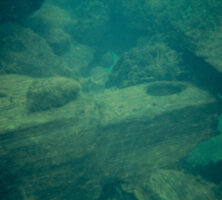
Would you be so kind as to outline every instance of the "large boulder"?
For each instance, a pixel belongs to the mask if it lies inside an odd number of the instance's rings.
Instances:
[[[73,75],[72,71],[55,55],[50,47],[44,39],[37,34],[33,32],[30,28],[25,28],[20,25],[13,23],[5,23],[0,26],[0,42],[1,46],[0,53],[0,74],[13,73],[27,75],[37,77],[45,77],[57,75]]]
[[[25,25],[29,27],[36,33],[37,33],[45,39],[49,44],[52,48],[55,54],[60,55],[62,55],[68,51],[69,51],[71,42],[68,35],[64,32],[64,28],[67,26],[72,26],[70,25],[75,24],[75,18],[70,16],[69,12],[55,5],[45,2],[40,9],[27,18],[24,22]]]
[[[42,111],[52,109],[50,108],[60,107],[73,100],[78,96],[79,91],[80,87],[78,83],[74,80],[61,77],[52,77],[54,78],[34,80],[30,87],[27,94],[27,101],[28,107],[31,112]]]
[[[67,27],[74,27],[77,23],[77,18],[67,9],[60,7],[54,3],[49,3],[51,2],[46,1],[39,10],[34,13],[30,16],[24,21],[25,26],[29,27],[36,33],[46,40],[47,43],[55,55],[57,55],[62,62],[66,64],[70,68],[77,73],[81,74],[86,69],[88,65],[91,61],[93,57],[93,50],[87,46],[79,43],[75,41],[72,37],[67,31]]]

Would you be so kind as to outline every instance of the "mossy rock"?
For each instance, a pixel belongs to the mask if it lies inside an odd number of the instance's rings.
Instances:
[[[106,86],[115,86],[121,88],[129,86],[147,82],[160,81],[169,81],[176,80],[181,71],[180,66],[179,68],[180,63],[180,59],[179,55],[165,44],[161,42],[157,43],[149,44],[139,47],[134,48],[122,55],[116,65],[114,66]]]
[[[67,27],[75,27],[78,21],[77,17],[71,14],[68,10],[63,7],[59,7],[57,3],[53,2],[46,1],[40,9],[24,21],[26,27],[30,28],[44,39],[50,48],[50,49],[57,59],[67,68],[71,70],[73,74],[81,74],[87,70],[89,64],[93,58],[94,50],[85,45],[76,42],[72,37],[67,31]],[[69,2],[68,7],[70,7],[73,3]],[[67,76],[62,74],[58,74],[56,75]],[[55,62],[55,59],[49,59]],[[64,1],[59,3],[65,3]]]
[[[40,79],[33,81],[27,93],[27,103],[29,111],[34,112],[39,111],[43,111],[48,110],[52,108],[60,107],[75,99],[78,95],[79,94],[80,86],[76,80],[60,77],[52,77],[54,78],[44,79]]]
[[[62,61],[54,53],[51,47],[47,43],[44,38],[41,37],[30,29],[31,28],[26,28],[18,24],[14,23],[5,23],[0,25],[0,47],[1,45],[0,54],[0,74],[17,74],[26,75],[34,77],[40,77],[63,76],[69,76],[75,73]]]

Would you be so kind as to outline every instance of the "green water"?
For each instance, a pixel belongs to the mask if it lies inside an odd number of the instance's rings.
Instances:
[[[186,0],[178,1],[164,0],[82,0],[78,1],[64,0],[47,0],[27,1],[1,0],[0,5],[0,200],[222,200],[222,101],[221,97],[222,91],[222,1],[216,0],[197,1]]]

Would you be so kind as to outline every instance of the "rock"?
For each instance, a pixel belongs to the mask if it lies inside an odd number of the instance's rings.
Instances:
[[[23,23],[27,26],[29,27],[37,33],[45,38],[50,38],[51,34],[53,34],[53,30],[59,29],[64,31],[66,27],[73,26],[77,23],[77,20],[75,16],[71,14],[68,10],[58,6],[55,4],[51,2],[45,1],[41,8],[27,18]]]
[[[40,86],[40,91],[48,88],[47,81],[55,79],[38,79],[26,76],[16,75],[0,75],[0,93],[4,94],[0,99],[0,143],[1,164],[0,168],[2,172],[1,181],[4,181],[3,189],[5,198],[9,192],[29,198],[42,199],[46,196],[50,199],[98,199],[102,194],[103,189],[109,189],[109,184],[103,188],[101,184],[106,177],[113,188],[110,192],[115,192],[115,197],[128,198],[142,200],[152,198],[144,185],[148,179],[139,179],[143,177],[149,178],[150,173],[161,167],[175,167],[180,160],[199,142],[215,134],[214,130],[215,114],[218,110],[216,100],[205,91],[185,83],[185,88],[173,94],[165,93],[165,96],[157,96],[147,93],[147,89],[150,84],[143,84],[125,88],[120,90],[106,89],[101,92],[88,94],[83,92],[74,100],[62,106],[39,112],[30,112],[27,108],[27,94],[34,85],[35,81],[39,81],[46,86]],[[108,180],[115,180],[115,177],[131,185],[129,189]],[[135,181],[124,181],[131,176]],[[14,175],[16,175],[16,179],[7,179]],[[134,186],[134,182],[138,182],[138,186]],[[61,90],[59,89],[57,94],[61,94]],[[49,84],[54,90],[54,85]],[[210,186],[205,189],[211,190]],[[179,85],[184,83],[173,83]],[[64,192],[60,193],[62,188]]]
[[[1,60],[0,63],[0,74],[11,73],[21,74],[36,77],[46,77],[56,75],[62,75],[71,76],[74,74],[70,68],[60,60],[58,58],[44,39],[35,33],[29,28],[25,28],[20,25],[13,23],[6,23],[0,25],[0,42],[1,46],[0,55]]]
[[[39,111],[43,111],[48,110],[52,108],[60,107],[73,100],[78,96],[79,91],[80,87],[78,83],[74,80],[61,77],[54,77],[52,78],[35,80],[30,87],[27,94],[27,102],[29,111],[34,112]]]
[[[143,117],[141,118],[152,118],[159,114],[163,112],[168,112],[174,109],[181,109],[185,107],[201,105],[205,102],[206,104],[211,103],[216,100],[206,92],[197,88],[192,85],[181,82],[175,81],[155,81],[157,82],[148,83],[132,86],[118,90],[112,89],[114,88],[107,89],[95,96],[97,102],[99,102],[104,105],[105,108],[103,109],[104,117],[102,122],[105,124],[114,123],[118,123],[126,121],[130,119]]]
[[[187,85],[183,90],[173,94],[165,93],[165,96],[159,96],[147,93],[147,88],[155,83],[149,83],[129,87],[118,90],[112,89],[106,90],[94,96],[99,107],[101,115],[100,126],[101,128],[98,133],[100,139],[95,150],[97,167],[97,170],[102,171],[107,175],[120,177],[129,176],[129,174],[135,174],[143,176],[148,173],[150,168],[167,167],[175,167],[180,160],[198,143],[211,136],[215,136],[215,112],[218,112],[218,105],[213,103],[212,99],[204,92],[192,86]]]
[[[1,104],[0,105],[0,135],[9,132],[15,132],[21,129],[25,129],[37,126],[42,127],[46,124],[56,121],[62,121],[64,120],[68,122],[70,118],[78,119],[79,118],[87,113],[88,116],[90,108],[95,108],[94,101],[90,101],[83,94],[79,95],[78,90],[80,90],[78,82],[73,79],[66,78],[62,77],[46,78],[33,78],[29,76],[20,75],[14,74],[6,75],[0,75],[0,93],[2,97],[0,97]],[[28,101],[30,106],[32,106],[31,102],[32,103],[36,102],[41,104],[37,96],[37,100],[27,98],[29,92],[33,95],[39,92],[46,92],[46,98],[49,98],[49,94],[53,89],[58,93],[52,95],[54,98],[56,95],[60,98],[59,101],[61,103],[69,102],[62,106],[55,108],[57,109],[49,109],[42,112],[30,112],[28,109]],[[58,104],[55,99],[51,99],[52,105],[55,102],[56,107]],[[34,88],[35,84],[39,85],[40,88]],[[40,109],[45,108],[44,105],[40,105]],[[75,90],[77,93],[77,98],[74,96]],[[40,84],[47,84],[47,88]],[[91,116],[95,119],[95,114]],[[60,83],[64,85],[58,85],[57,83]],[[33,88],[33,92],[29,90]],[[70,91],[70,95],[66,93]],[[65,96],[58,96],[63,94]],[[39,110],[37,107],[35,110]],[[83,111],[86,109],[87,111]]]
[[[0,161],[0,167],[3,172],[1,175],[1,198],[7,198],[16,199],[21,197],[25,199],[32,198],[42,198],[47,195],[49,198],[68,199],[66,198],[76,199],[76,196],[83,198],[84,194],[91,195],[97,185],[91,182],[86,184],[85,180],[89,180],[86,174],[82,175],[82,163],[88,160],[87,154],[94,148],[94,138],[91,133],[94,132],[92,127],[94,127],[93,119],[95,119],[95,111],[92,120],[85,116],[90,114],[88,108],[92,101],[86,101],[80,96],[67,104],[56,109],[52,109],[41,112],[29,112],[27,109],[27,103],[26,94],[35,79],[31,77],[13,74],[14,75],[0,75],[0,93],[4,93],[4,97],[0,97],[0,142],[0,152],[1,156]],[[45,194],[53,188],[47,184],[52,181],[52,177],[60,181],[60,183],[54,180],[59,190],[53,187],[56,191],[50,194]],[[61,193],[59,188],[63,185],[63,181],[68,182],[69,186]],[[79,130],[88,129],[90,126],[90,133],[85,131],[84,138],[79,135]],[[16,178],[12,179],[7,178],[13,174],[16,174]],[[76,184],[76,180],[84,180],[81,184]],[[79,170],[73,169],[73,164],[78,168]],[[73,191],[73,187],[76,192],[70,197]],[[59,82],[66,82],[67,86],[69,81],[67,80]],[[31,174],[27,180],[26,174]],[[29,187],[25,182],[29,181]],[[17,191],[12,192],[12,188]],[[40,162],[43,158],[44,163]],[[52,170],[53,166],[57,169]],[[43,190],[42,185],[46,186]],[[73,82],[71,79],[71,88]],[[89,187],[92,192],[89,192]],[[85,107],[87,111],[84,111]]]
[[[179,64],[180,60],[176,52],[168,47],[163,43],[157,43],[152,45],[148,45],[141,47],[134,48],[122,55],[117,63],[114,67],[110,75],[107,85],[108,87],[115,86],[120,88],[147,82],[167,80],[175,80],[180,72]]]
[[[84,72],[91,61],[92,60],[94,51],[87,46],[76,42],[67,31],[67,27],[71,27],[76,25],[77,21],[76,17],[70,13],[69,9],[65,9],[47,1],[46,1],[41,8],[32,15],[25,20],[25,25],[30,28],[36,33],[46,40],[46,41],[51,48],[54,54],[58,56],[60,60],[70,68],[76,73],[80,74]]]

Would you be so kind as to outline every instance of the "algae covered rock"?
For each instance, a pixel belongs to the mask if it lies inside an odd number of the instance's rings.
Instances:
[[[67,27],[75,27],[77,22],[77,18],[69,12],[69,10],[60,7],[54,3],[46,1],[41,8],[28,18],[24,21],[25,25],[30,28],[36,33],[42,37],[47,43],[50,48],[60,61],[66,65],[75,73],[81,74],[84,70],[85,71],[88,65],[91,61],[93,57],[93,50],[87,46],[76,42],[72,37],[67,31]],[[71,6],[71,1],[70,3],[68,6]]]
[[[109,81],[107,83],[108,86],[126,87],[132,85],[134,85],[146,82],[158,81],[169,80],[167,81],[175,80],[180,72],[179,63],[180,63],[180,59],[178,55],[175,51],[171,49],[163,43],[157,43],[155,44],[150,44],[140,47],[134,48],[122,55],[117,63],[114,67],[110,75]]]
[[[71,79],[60,77],[53,77],[55,78],[44,79],[40,79],[33,81],[27,93],[27,103],[29,111],[33,112],[40,111],[48,110],[52,108],[59,107],[60,107],[73,100],[77,97],[79,92],[80,86],[77,81]]]

